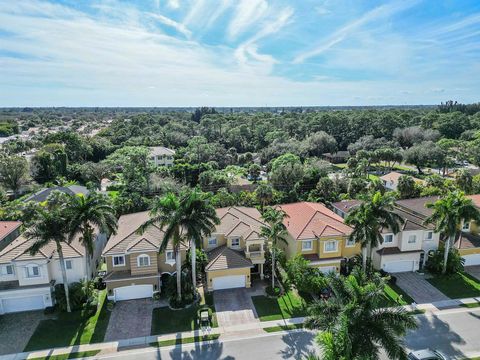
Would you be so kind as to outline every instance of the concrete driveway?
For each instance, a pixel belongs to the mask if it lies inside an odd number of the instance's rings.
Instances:
[[[404,290],[407,294],[411,296],[417,304],[428,303],[439,301],[448,300],[450,299],[426,280],[424,275],[421,275],[415,272],[404,272],[402,273],[396,273],[392,274],[397,278],[397,285]]]
[[[237,289],[230,289],[213,291],[214,301],[217,319],[220,326],[229,326],[256,322],[260,322],[257,315],[248,289],[242,288]]]
[[[465,267],[465,271],[469,274],[476,278],[476,279],[480,280],[480,265],[476,265],[478,266],[469,266]]]
[[[154,308],[159,306],[151,299],[137,299],[139,300],[118,301],[115,305],[111,314],[105,337],[105,342],[145,336],[150,336],[152,319],[152,312]]]
[[[43,320],[49,318],[44,315],[43,309],[42,311],[37,311],[14,313],[3,315],[0,316],[0,355],[22,352],[33,334],[39,323]]]

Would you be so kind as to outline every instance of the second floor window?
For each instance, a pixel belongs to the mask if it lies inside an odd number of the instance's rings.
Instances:
[[[232,238],[231,243],[231,247],[239,247],[240,245],[240,239],[238,238]]]
[[[73,267],[72,260],[65,260],[65,266],[67,270],[71,270]]]
[[[433,232],[431,231],[429,231],[426,233],[425,240],[432,240],[433,238]]]
[[[393,234],[385,234],[384,236],[383,234],[384,243],[393,243]]]
[[[170,250],[169,250],[167,251],[166,252],[166,262],[171,263],[171,262],[175,262],[175,260],[174,251]]]
[[[150,256],[146,255],[147,254],[142,254],[137,257],[137,263],[138,267],[143,267],[150,266]]]
[[[208,245],[209,247],[213,247],[217,245],[217,241],[216,237],[212,237],[208,239]]]
[[[3,267],[2,266],[0,274],[3,275],[12,275],[14,274],[14,270],[13,265],[7,265]]]
[[[124,266],[125,264],[125,258],[122,254],[121,256],[113,256],[112,260],[113,262],[113,266]]]
[[[347,238],[346,242],[346,246],[349,247],[355,246],[355,240]]]
[[[313,249],[313,244],[312,240],[306,240],[308,241],[303,241],[302,244],[302,251],[308,251]]]
[[[411,244],[416,243],[416,235],[410,235],[408,238],[408,243]]]
[[[338,250],[337,247],[337,241],[326,241],[324,244],[324,251],[327,252],[336,252]]]
[[[462,230],[464,231],[468,231],[466,232],[470,231],[470,222],[466,221],[465,221],[462,226]]]
[[[39,266],[35,265],[28,265],[25,269],[27,279],[28,278],[40,277],[40,270]]]

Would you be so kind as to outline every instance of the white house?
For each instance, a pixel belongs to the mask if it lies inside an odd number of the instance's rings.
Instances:
[[[157,147],[151,147],[150,150],[150,156],[151,160],[155,165],[156,166],[166,166],[168,167],[173,165],[173,163],[175,152],[174,150],[164,147],[159,146]]]
[[[31,255],[28,251],[33,241],[20,236],[0,251],[0,314],[23,311],[43,309],[54,304],[53,293],[54,285],[63,282],[59,258],[54,243],[47,244],[36,255]],[[68,283],[76,282],[86,278],[88,272],[91,276],[95,273],[102,250],[106,242],[106,234],[97,234],[94,253],[86,265],[85,257],[85,249],[80,243],[78,235],[70,244],[63,244],[62,248],[65,261]]]
[[[379,178],[382,182],[382,183],[387,190],[391,190],[393,191],[397,190],[400,177],[406,175],[396,172],[391,172],[389,173],[384,175]],[[425,181],[424,180],[413,177],[412,177],[415,182],[416,183],[420,185],[424,185]]]

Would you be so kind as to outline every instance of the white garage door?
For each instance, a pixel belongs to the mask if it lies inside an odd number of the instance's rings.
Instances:
[[[392,273],[399,272],[405,272],[414,271],[414,261],[409,260],[407,261],[401,261],[389,262],[384,264],[384,271]]]
[[[43,297],[43,295],[37,295],[33,296],[18,298],[11,298],[2,300],[3,310],[6,313],[26,311],[44,309],[45,307]]]
[[[473,254],[469,255],[464,255],[463,257],[465,260],[464,266],[467,266],[480,265],[480,254]]]
[[[237,275],[233,276],[225,276],[221,277],[213,278],[213,289],[216,290],[245,287],[245,275]]]
[[[318,268],[322,273],[327,274],[331,272],[336,272],[336,267],[334,266],[326,266],[324,267],[320,267]]]
[[[153,297],[153,285],[148,284],[146,285],[135,285],[117,288],[115,290],[115,301],[128,300],[146,298]]]

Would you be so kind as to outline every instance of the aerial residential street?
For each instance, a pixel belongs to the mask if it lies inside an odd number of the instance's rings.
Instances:
[[[155,349],[151,348],[136,350],[131,350],[98,357],[104,359],[111,358],[122,360],[145,359],[224,359],[251,360],[284,359],[291,358],[302,359],[310,352],[314,350],[314,334],[306,331],[269,334],[253,337],[247,335],[241,339],[199,344],[190,344],[179,346],[172,346]],[[478,341],[478,331],[480,323],[480,309],[454,309],[442,311],[434,315],[422,315],[417,317],[420,325],[418,330],[410,334],[407,338],[407,348],[412,349],[419,349],[428,347],[439,350],[455,359],[463,359],[480,355],[480,341]],[[384,355],[382,359],[389,359]]]

